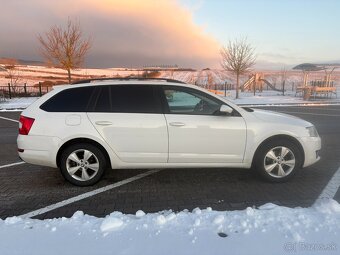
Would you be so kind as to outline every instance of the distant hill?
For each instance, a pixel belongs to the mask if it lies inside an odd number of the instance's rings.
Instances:
[[[294,70],[314,71],[317,71],[324,70],[330,67],[340,67],[340,63],[303,63],[291,68]]]
[[[26,65],[43,66],[45,65],[45,63],[41,61],[31,60],[16,59],[10,58],[0,57],[0,64],[11,64]]]
[[[312,71],[317,71],[325,69],[315,64],[307,63],[302,63],[304,64],[300,64],[292,68],[293,70],[297,70]]]

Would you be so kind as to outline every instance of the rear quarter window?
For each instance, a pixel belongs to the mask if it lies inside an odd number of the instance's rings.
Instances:
[[[72,88],[63,90],[52,97],[40,106],[40,110],[41,109],[48,112],[86,112],[90,101],[94,91],[94,87],[79,87],[77,88]]]

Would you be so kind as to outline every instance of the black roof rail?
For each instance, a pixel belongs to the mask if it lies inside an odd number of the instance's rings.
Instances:
[[[163,78],[153,78],[135,77],[125,77],[119,78],[115,77],[111,78],[105,77],[107,78],[100,78],[86,79],[73,82],[72,84],[78,84],[89,83],[95,81],[104,81],[115,80],[120,81],[139,80],[143,81],[144,80],[153,80],[164,81],[168,82],[177,83],[186,84],[185,82],[173,79]]]

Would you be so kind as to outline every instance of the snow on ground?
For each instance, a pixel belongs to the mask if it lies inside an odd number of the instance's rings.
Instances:
[[[76,212],[71,218],[63,218],[43,220],[25,219],[17,217],[11,217],[0,221],[0,254],[135,254],[157,255],[162,254],[256,254],[267,255],[292,253],[296,254],[339,254],[340,244],[340,204],[333,200],[324,200],[309,208],[288,208],[269,203],[255,209],[250,207],[241,211],[215,211],[210,208],[202,210],[197,208],[190,212],[186,210],[176,213],[169,211],[147,214],[138,210],[135,215],[130,215],[114,212],[104,218],[98,218],[84,214],[80,211]]]
[[[31,104],[39,98],[37,97],[19,97],[21,98],[17,98],[7,99],[3,101],[0,100],[0,111],[11,110],[15,110],[24,109],[28,107]]]
[[[300,104],[319,104],[336,103],[340,103],[340,98],[337,98],[334,94],[330,97],[323,97],[313,98],[313,95],[310,100],[303,100],[302,95],[295,95],[295,91],[286,91],[284,95],[280,92],[270,90],[261,92],[256,92],[255,97],[253,92],[240,92],[240,95],[238,99],[235,99],[237,93],[233,90],[231,91],[227,91],[226,98],[230,100],[239,105],[286,105],[295,104],[293,105]],[[340,95],[340,86],[337,86],[337,95]],[[222,94],[219,94],[224,97],[224,91],[218,91]]]

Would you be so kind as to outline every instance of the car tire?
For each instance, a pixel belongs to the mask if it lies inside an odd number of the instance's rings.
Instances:
[[[255,167],[260,176],[266,180],[270,182],[285,182],[293,178],[302,165],[302,153],[298,147],[293,142],[286,140],[273,140],[266,143],[259,148],[256,154],[255,159]]]
[[[92,185],[96,183],[100,180],[103,175],[107,165],[106,159],[104,153],[100,149],[95,146],[91,144],[85,143],[81,143],[77,144],[71,145],[64,150],[61,155],[60,160],[60,169],[62,174],[66,180],[75,185],[80,186],[88,186]]]

